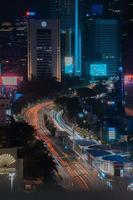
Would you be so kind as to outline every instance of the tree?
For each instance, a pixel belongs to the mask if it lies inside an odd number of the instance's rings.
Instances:
[[[87,88],[80,88],[76,90],[78,91],[77,92],[80,97],[91,97],[96,96],[96,92],[94,90]]]
[[[27,145],[24,151],[24,178],[29,179],[35,179],[39,178],[46,183],[53,183],[55,180],[54,172],[57,171],[56,164],[46,148],[44,147],[43,142],[39,141],[35,141],[34,143],[30,144]]]
[[[5,126],[2,127],[0,127],[0,147],[8,147],[10,145],[9,142],[9,130],[8,132],[9,128]]]
[[[10,136],[11,145],[14,146],[24,146],[29,142],[33,141],[34,140],[34,136],[35,132],[34,128],[30,125],[24,122],[15,122],[14,124],[13,122],[9,128]]]
[[[56,105],[63,108],[65,107],[67,103],[70,99],[69,97],[64,96],[62,97],[56,98],[54,102],[55,102]]]
[[[94,89],[94,92],[97,94],[103,93],[107,93],[106,85],[105,87],[100,81],[99,84],[96,85]]]
[[[66,105],[66,109],[67,111],[68,117],[72,119],[73,118],[74,119],[78,116],[78,112],[79,114],[82,110],[80,106],[79,99],[76,97],[72,98],[70,98],[67,103]]]

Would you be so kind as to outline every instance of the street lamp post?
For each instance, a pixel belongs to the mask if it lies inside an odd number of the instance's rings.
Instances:
[[[128,140],[127,143],[127,154],[129,151]]]
[[[74,124],[73,127],[73,148],[72,148],[74,151],[75,147],[75,135]]]

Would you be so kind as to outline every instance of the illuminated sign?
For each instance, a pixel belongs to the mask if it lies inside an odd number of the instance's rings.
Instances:
[[[132,84],[133,84],[133,75],[132,74],[130,75],[125,75],[124,80],[125,85]]]
[[[114,128],[108,128],[109,140],[115,140],[116,138],[116,129]]]
[[[65,57],[65,74],[72,74],[74,69],[73,61],[73,57]]]
[[[16,86],[21,82],[23,81],[23,77],[19,76],[0,76],[0,85],[7,86]]]
[[[90,74],[91,76],[100,77],[98,76],[102,77],[107,76],[107,65],[105,64],[91,64],[90,67]]]
[[[26,14],[27,17],[32,17],[36,15],[37,14],[33,11],[27,11]]]
[[[110,105],[115,105],[115,101],[108,101],[107,104]]]
[[[6,85],[15,86],[17,85],[17,77],[2,77],[2,84],[6,86]]]

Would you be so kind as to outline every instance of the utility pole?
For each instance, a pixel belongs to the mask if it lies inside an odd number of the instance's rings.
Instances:
[[[127,143],[127,154],[129,152],[128,149],[129,149],[128,146],[128,140]]]

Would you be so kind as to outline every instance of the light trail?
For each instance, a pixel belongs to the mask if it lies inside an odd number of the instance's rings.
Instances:
[[[86,191],[90,190],[91,187],[90,186],[84,177],[82,172],[78,170],[80,169],[79,168],[75,163],[71,162],[71,165],[69,159],[65,158],[65,160],[62,158],[66,155],[65,154],[52,140],[49,136],[49,132],[48,134],[46,127],[44,125],[44,117],[43,110],[53,106],[53,102],[49,101],[47,102],[41,103],[34,106],[25,111],[24,115],[27,122],[34,127],[37,131],[37,133],[36,138],[43,141],[47,144],[48,148],[51,153],[66,172],[68,174],[72,184],[71,187],[72,188],[83,190],[87,190]]]

